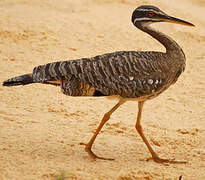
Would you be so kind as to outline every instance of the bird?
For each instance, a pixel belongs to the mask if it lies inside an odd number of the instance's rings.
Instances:
[[[105,113],[99,125],[88,143],[85,144],[85,150],[93,159],[114,160],[111,158],[107,158],[96,155],[92,150],[93,143],[106,122],[109,120],[111,115],[123,104],[128,101],[138,101],[138,107],[137,120],[134,126],[151,154],[150,159],[158,163],[179,162],[174,160],[160,158],[151,146],[144,134],[141,122],[142,111],[145,101],[155,98],[176,82],[178,78],[185,69],[186,63],[186,57],[181,47],[170,37],[152,27],[151,24],[159,22],[167,22],[190,26],[195,26],[191,23],[168,15],[157,7],[152,5],[141,5],[134,10],[132,14],[131,20],[134,26],[143,32],[148,34],[162,44],[166,50],[165,52],[149,51],[118,51],[95,56],[94,57],[63,61],[52,62],[44,65],[40,65],[34,68],[32,73],[26,74],[11,78],[3,82],[3,86],[10,86],[25,85],[33,83],[38,83],[55,85],[61,87],[61,91],[66,95],[71,96],[92,96],[96,97],[109,96],[114,96],[118,98],[118,102],[109,111]]]

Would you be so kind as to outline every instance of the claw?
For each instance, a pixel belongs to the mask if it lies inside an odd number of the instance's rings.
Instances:
[[[179,164],[185,164],[188,162],[184,161],[177,161],[173,159],[172,160],[168,159],[163,159],[157,156],[154,156],[146,159],[148,160],[146,161],[153,160],[158,163],[164,163]]]
[[[98,156],[92,152],[91,148],[90,147],[86,145],[85,147],[85,151],[89,154],[91,158],[95,160],[96,159],[109,160],[115,160],[112,158],[106,158]]]

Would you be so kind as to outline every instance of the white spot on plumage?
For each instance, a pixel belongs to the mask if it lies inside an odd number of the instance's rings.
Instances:
[[[129,76],[129,78],[131,81],[135,78],[133,76]]]
[[[154,81],[152,80],[154,79],[148,79],[148,84],[152,85]]]

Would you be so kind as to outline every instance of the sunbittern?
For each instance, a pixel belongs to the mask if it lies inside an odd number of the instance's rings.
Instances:
[[[170,85],[175,83],[180,75],[185,70],[185,54],[181,48],[173,39],[149,26],[151,23],[160,22],[171,22],[191,26],[195,26],[188,22],[170,16],[166,14],[158,8],[150,5],[142,5],[134,10],[132,17],[132,22],[136,27],[150,35],[161,43],[166,48],[166,52],[144,51],[121,51],[95,56],[95,57],[66,61],[50,63],[45,65],[41,65],[34,68],[33,73],[15,77],[3,82],[3,86],[9,86],[24,85],[32,83],[39,83],[60,85],[63,93],[70,96],[108,96],[117,95],[119,98],[119,102],[109,111],[105,113],[96,131],[88,143],[86,144],[85,149],[92,158],[107,159],[94,154],[91,149],[95,139],[105,123],[109,120],[112,113],[121,105],[127,101],[132,100],[138,101],[138,113],[136,125],[136,129],[150,152],[154,161],[162,163],[171,161],[159,158],[158,156],[152,148],[143,133],[142,127],[140,122],[143,105],[146,100],[154,98],[167,89]]]

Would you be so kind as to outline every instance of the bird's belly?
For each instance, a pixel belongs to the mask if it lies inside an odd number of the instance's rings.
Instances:
[[[123,97],[129,100],[140,101],[144,101],[150,99],[152,99],[158,96],[167,89],[169,89],[167,88],[171,85],[166,85],[168,86],[163,86],[162,88],[158,89],[153,89],[149,92],[141,94],[137,94],[137,96],[133,96],[135,95],[129,97],[125,97],[125,96]]]

